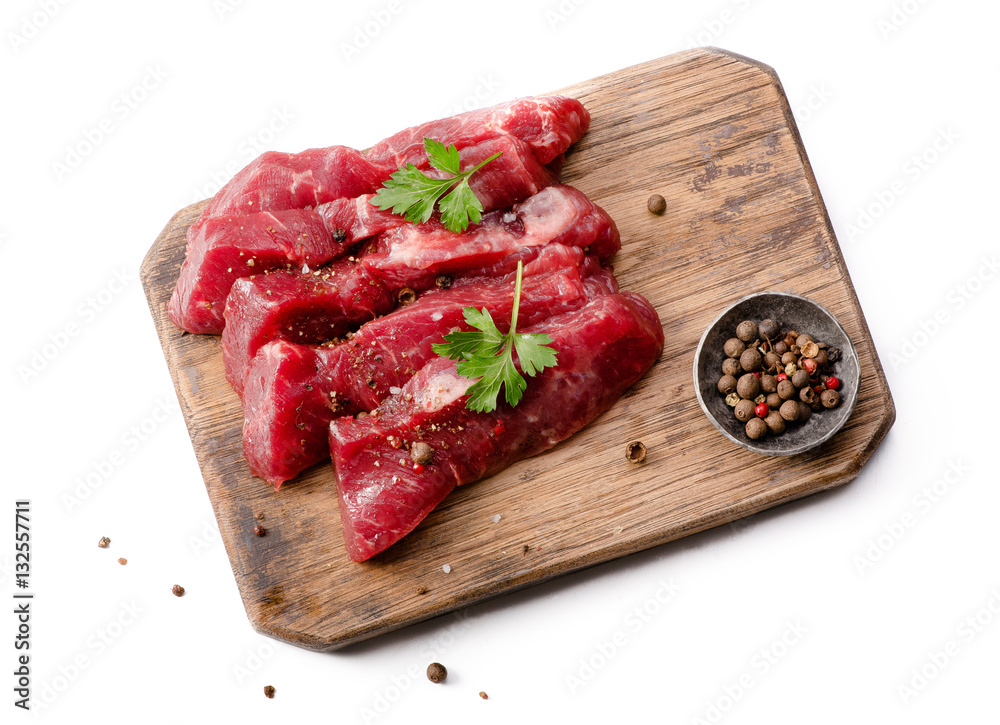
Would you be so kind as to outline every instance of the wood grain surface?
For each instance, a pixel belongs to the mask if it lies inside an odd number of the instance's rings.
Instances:
[[[579,98],[592,113],[592,128],[568,154],[563,180],[581,189],[613,215],[624,241],[614,265],[622,288],[646,295],[658,309],[666,334],[666,348],[658,364],[606,414],[552,451],[522,462],[489,479],[456,490],[417,530],[382,555],[362,564],[349,561],[344,550],[334,476],[328,463],[319,464],[277,491],[249,473],[241,448],[242,417],[239,401],[224,379],[219,337],[184,334],[170,322],[165,309],[184,257],[185,231],[207,202],[191,205],[174,215],[142,263],[142,282],[249,620],[259,632],[311,649],[334,649],[498,595],[670,541],[852,480],[895,421],[894,404],[784,93],[772,68],[716,49],[697,49],[632,67],[558,91]],[[742,295],[763,289],[805,294],[829,308],[856,344],[862,371],[861,395],[850,421],[829,443],[792,458],[767,458],[740,449],[715,430],[698,406],[691,374],[694,351],[703,332],[719,311]],[[638,439],[648,447],[646,462],[638,466],[625,461],[625,444]],[[661,218],[645,210],[649,194],[662,193],[669,207]],[[253,535],[259,512],[267,536]]]

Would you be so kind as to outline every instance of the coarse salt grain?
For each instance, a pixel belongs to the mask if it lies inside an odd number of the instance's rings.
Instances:
[[[447,574],[451,572],[451,568],[450,565],[446,564],[442,566],[442,571]]]
[[[494,523],[498,523],[501,519],[501,515],[497,514],[492,516],[491,517],[491,521]]]
[[[392,386],[389,390],[390,394],[396,395],[402,392],[402,390],[400,387]]]
[[[440,312],[436,312],[431,315],[431,319],[434,321],[439,321],[443,318],[443,314]]]

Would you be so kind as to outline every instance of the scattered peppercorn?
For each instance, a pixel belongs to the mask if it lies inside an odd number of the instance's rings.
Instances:
[[[433,462],[434,448],[425,442],[419,441],[412,444],[410,451],[411,458],[415,465],[429,465]]]
[[[416,594],[421,595],[426,594],[428,590],[426,587],[421,585],[416,588]]]
[[[646,446],[640,441],[633,441],[627,445],[625,456],[630,463],[637,464],[641,463],[645,460],[646,454]]]
[[[127,564],[127,559],[125,558],[119,558],[118,561],[119,564],[124,566],[125,565]]]
[[[836,348],[831,348],[827,350],[828,359],[830,363],[834,363],[838,362],[841,358],[841,351]]]
[[[254,526],[254,532],[256,536],[261,537],[265,536],[267,530],[262,526],[258,524]]]
[[[256,519],[260,521],[264,520],[265,516],[263,512],[261,511],[262,512],[257,512],[256,517]]]
[[[107,548],[111,542],[110,538],[106,537],[103,537],[99,540],[98,545],[101,548]]]
[[[338,227],[333,231],[332,236],[334,242],[340,243],[346,240],[347,234],[346,230]]]
[[[276,691],[274,687],[270,685],[263,687],[265,696],[269,699],[273,699]]]
[[[182,586],[175,584],[172,588],[172,592],[175,596],[180,597],[184,596],[186,590]]]
[[[824,391],[820,397],[823,407],[828,408],[834,408],[840,403],[840,394],[835,390],[829,389]]]
[[[666,200],[661,194],[652,194],[647,201],[647,207],[650,212],[658,216],[663,214],[666,209]]]
[[[430,663],[427,669],[426,675],[429,680],[434,683],[443,683],[447,677],[447,671],[445,667],[439,663]]]
[[[435,284],[438,288],[443,289],[449,289],[452,283],[452,278],[448,275],[438,275],[435,280]]]
[[[415,291],[408,287],[404,287],[397,293],[397,300],[401,306],[406,306],[416,301],[417,295]]]
[[[488,694],[484,691],[480,691],[479,694],[480,698],[486,700],[488,699]]]

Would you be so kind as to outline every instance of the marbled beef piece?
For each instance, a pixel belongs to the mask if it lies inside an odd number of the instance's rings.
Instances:
[[[547,164],[561,155],[586,132],[590,121],[589,113],[578,100],[562,96],[543,96],[526,98],[464,113],[406,129],[373,146],[368,153],[368,157],[378,162],[394,164],[396,168],[404,163],[417,163],[424,155],[423,139],[427,137],[462,148],[499,135],[511,135],[526,143],[540,164]]]
[[[175,324],[191,332],[216,333],[223,329],[225,301],[235,280],[289,265],[314,267],[330,263],[365,238],[409,223],[401,216],[380,210],[369,203],[373,193],[331,201],[314,208],[213,217],[189,229],[186,259],[170,302],[169,311]],[[502,136],[461,150],[463,168],[470,168],[498,152],[504,154],[485,167],[469,181],[487,211],[510,206],[534,194],[558,180],[558,173],[537,163],[525,144],[514,137]]]
[[[366,322],[391,311],[396,306],[396,297],[352,257],[311,272],[279,270],[270,273],[237,280],[228,298],[226,316],[227,324],[222,335],[222,349],[227,378],[238,394],[242,394],[244,379],[248,365],[260,347],[273,340],[282,339],[305,344],[318,344],[337,339],[356,329]]]
[[[309,466],[329,456],[328,423],[336,416],[375,408],[433,358],[432,344],[444,341],[444,336],[454,329],[470,330],[462,314],[465,307],[487,308],[502,331],[508,328],[514,288],[513,274],[503,278],[459,280],[450,289],[430,291],[412,304],[364,325],[348,340],[336,346],[307,346],[281,340],[269,343],[258,351],[245,376],[242,396],[244,412],[244,453],[252,472],[277,487]],[[523,278],[519,319],[524,326],[581,307],[590,298],[618,290],[611,272],[589,263],[578,248],[550,248],[544,260],[535,260],[534,275]]]
[[[647,300],[630,292],[598,297],[579,310],[551,318],[522,330],[527,333],[546,333],[552,336],[559,363],[531,378],[521,402],[513,408],[501,398],[497,410],[491,413],[476,413],[465,408],[470,381],[456,374],[455,362],[438,357],[429,362],[395,394],[364,419],[337,418],[330,424],[330,445],[340,497],[340,508],[347,551],[352,560],[363,561],[383,551],[410,532],[456,486],[477,481],[529,456],[543,452],[577,432],[607,409],[655,363],[663,349],[663,330],[657,315]],[[434,449],[431,462],[417,467],[406,448],[420,440]]]
[[[294,271],[278,271],[237,282],[227,300],[222,343],[227,379],[240,394],[244,375],[259,347],[275,338],[304,343],[320,343],[338,337],[371,315],[388,313],[395,295],[405,287],[418,291],[433,288],[436,277],[444,272],[456,278],[504,275],[514,271],[520,259],[532,274],[531,262],[548,245],[587,248],[603,263],[621,247],[618,231],[610,217],[581,192],[569,186],[551,186],[506,211],[499,210],[483,215],[482,222],[457,235],[433,220],[422,225],[407,224],[384,233],[366,247],[358,265],[349,258],[308,274],[309,279],[299,282],[289,279],[303,275]]]

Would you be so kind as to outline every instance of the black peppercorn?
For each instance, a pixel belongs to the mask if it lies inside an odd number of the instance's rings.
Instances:
[[[742,399],[753,400],[760,392],[760,382],[752,373],[746,373],[738,379],[737,386],[737,392]]]
[[[784,419],[781,416],[778,410],[771,410],[765,418],[764,421],[769,431],[775,435],[780,435],[785,432],[786,427]]]
[[[748,348],[740,355],[740,366],[747,372],[757,371],[760,367],[762,361],[762,357],[759,351],[755,348]]]
[[[731,358],[739,358],[746,349],[745,343],[737,338],[730,338],[724,345],[724,351],[727,356]]]
[[[797,356],[792,352],[790,351],[783,354],[781,358],[781,365],[795,364],[797,361]]]
[[[779,341],[774,344],[774,352],[780,356],[789,351],[789,346],[783,341]]]
[[[794,398],[796,394],[796,390],[792,382],[786,379],[779,382],[778,381],[777,390],[778,395],[784,400],[788,400]]]
[[[730,375],[735,377],[741,373],[741,367],[739,361],[735,359],[727,357],[723,362],[722,367],[722,371],[724,375]]]
[[[766,423],[760,418],[754,417],[747,421],[745,430],[749,438],[756,441],[766,435],[768,429]]]
[[[791,377],[791,381],[796,388],[806,388],[809,384],[809,375],[807,371],[803,370],[796,370]]]
[[[834,363],[838,362],[841,358],[841,351],[837,348],[829,348],[827,351],[828,359],[829,363]]]
[[[799,402],[792,400],[786,400],[781,406],[779,410],[780,415],[784,420],[789,422],[797,420],[799,415]]]
[[[808,343],[813,341],[812,337],[807,334],[798,335],[795,342],[800,348]]]
[[[814,403],[817,397],[815,392],[812,388],[807,386],[802,388],[799,392],[799,398],[801,402],[811,405]]]
[[[775,393],[777,389],[777,379],[772,375],[766,374],[761,376],[760,381],[760,389],[765,394]]]
[[[828,389],[823,391],[820,398],[823,406],[828,409],[836,407],[840,401],[840,394],[835,390]]]
[[[828,354],[826,350],[820,349],[814,358],[818,366],[823,367],[827,365],[829,361],[828,358]]]
[[[772,351],[766,353],[764,357],[764,362],[763,364],[766,371],[770,373],[776,372],[781,363],[781,356]]]
[[[424,442],[419,441],[412,444],[410,450],[411,458],[416,465],[429,465],[433,462],[434,451],[433,447]]]
[[[752,400],[744,399],[738,402],[734,409],[735,417],[741,422],[746,422],[755,416],[755,405]]]
[[[749,343],[757,338],[758,332],[757,324],[749,320],[747,320],[740,323],[737,328],[736,334],[739,339],[745,343]]]
[[[717,386],[719,392],[724,395],[727,395],[735,391],[737,387],[737,381],[735,377],[731,375],[724,375],[719,379]]]
[[[804,403],[799,402],[799,413],[798,420],[803,423],[807,421],[812,414],[812,410],[811,406]]]
[[[768,318],[761,322],[758,328],[759,333],[762,337],[773,340],[779,335],[780,329],[775,320]]]
[[[443,683],[447,677],[447,671],[445,667],[439,663],[430,663],[427,669],[426,675],[429,680],[434,683]]]
[[[647,203],[647,207],[650,212],[656,215],[662,215],[666,209],[666,200],[662,195],[654,194],[649,197]]]
[[[776,392],[774,393],[768,394],[765,401],[769,408],[773,410],[778,410],[783,402],[783,400]]]

